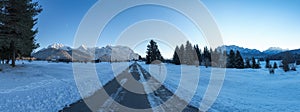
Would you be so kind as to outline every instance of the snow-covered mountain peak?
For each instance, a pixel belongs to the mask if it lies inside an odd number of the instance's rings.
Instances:
[[[281,52],[288,51],[288,49],[283,49],[279,47],[270,47],[270,48],[264,51],[264,53],[269,54],[276,54]]]
[[[46,48],[50,48],[62,50],[68,50],[66,51],[71,50],[71,47],[65,46],[64,44],[60,43],[55,43],[50,45]]]
[[[84,45],[82,45],[80,46],[76,49],[83,51],[87,51],[88,49],[89,48]]]

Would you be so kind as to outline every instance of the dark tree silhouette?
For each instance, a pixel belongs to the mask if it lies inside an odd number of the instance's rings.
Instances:
[[[178,46],[176,46],[173,56],[173,63],[177,65],[180,65],[180,60],[179,55],[178,55],[180,51]]]
[[[9,50],[6,52],[9,52],[7,57],[10,57],[6,60],[11,60],[12,64],[12,66],[15,66],[15,59],[17,55],[17,54],[21,56],[30,56],[33,50],[34,49],[35,49],[40,46],[35,42],[35,37],[38,31],[34,27],[36,24],[38,19],[34,17],[37,16],[42,10],[41,6],[36,2],[32,2],[32,0],[2,0],[1,3],[0,30],[0,41],[2,49],[1,50]],[[8,49],[3,49],[4,48],[10,48]],[[3,58],[5,56],[2,56],[2,60]]]
[[[235,59],[235,67],[240,69],[244,68],[244,61],[239,51],[237,49]]]
[[[146,54],[147,52],[146,59],[146,64],[149,64],[156,60],[158,60],[162,62],[163,62],[164,59],[163,58],[161,55],[160,51],[159,50],[156,42],[152,40],[151,40],[148,46],[147,45],[147,50]]]

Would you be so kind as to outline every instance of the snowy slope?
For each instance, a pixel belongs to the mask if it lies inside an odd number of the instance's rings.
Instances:
[[[0,72],[0,102],[0,111],[19,112],[30,112],[34,111],[41,112],[56,112],[66,106],[75,102],[81,98],[79,93],[75,82],[73,73],[72,64],[58,63],[36,62],[28,63],[26,61],[24,65],[19,64],[16,68],[10,68],[9,66],[1,65],[0,66],[4,71]],[[115,72],[113,72],[112,67],[110,63],[100,63],[96,64],[96,68],[98,77],[102,84],[105,84],[109,81],[113,79],[115,75],[119,74],[127,66],[119,66],[114,68]],[[102,87],[99,83],[99,85],[88,85],[87,92],[86,96],[90,95],[98,89]],[[80,66],[85,67],[90,66],[90,63],[86,64],[83,64]],[[83,79],[88,76],[88,75],[84,74],[82,75]],[[119,63],[122,65],[127,65],[130,63]],[[91,82],[86,82],[86,85],[90,83]]]
[[[298,111],[299,107],[300,97],[300,90],[299,86],[300,80],[300,67],[298,66],[298,71],[294,72],[289,72],[285,73],[280,69],[275,70],[275,75],[270,75],[267,69],[227,69],[225,77],[224,84],[218,97],[216,101],[209,110],[213,112],[221,112],[226,111],[230,112],[235,111]],[[152,65],[150,66],[143,63],[139,63],[147,70],[151,72],[154,77],[159,78],[161,82],[163,82],[165,86],[178,96],[185,100],[193,97],[190,104],[198,107],[203,97],[208,85],[210,77],[211,68],[199,67],[200,73],[196,74],[197,67],[193,66],[189,66],[183,65],[182,67],[185,69],[182,76],[180,71],[181,67],[178,65],[166,64],[159,70],[160,66]],[[194,84],[198,85],[195,95],[192,87]],[[177,89],[179,82],[183,84],[184,89]],[[198,75],[200,78],[198,84],[193,82]],[[179,77],[185,77],[187,78],[182,79]],[[161,70],[161,73],[156,72]],[[262,66],[264,66],[262,62]]]

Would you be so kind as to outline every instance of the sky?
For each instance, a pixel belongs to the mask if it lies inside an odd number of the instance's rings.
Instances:
[[[270,47],[278,47],[292,49],[300,48],[299,41],[300,43],[300,6],[300,0],[201,0],[214,18],[221,32],[225,45],[237,45],[243,47],[257,49],[262,51],[267,49]],[[61,43],[72,47],[74,38],[81,21],[88,11],[98,0],[37,0],[44,9],[42,13],[38,16],[39,20],[37,25],[39,32],[36,37],[37,41],[41,45],[40,49],[54,43]],[[114,17],[107,25],[101,34],[99,38],[97,46],[102,47],[108,45],[113,45],[123,31],[138,22],[151,19],[165,21],[173,25],[185,34],[190,41],[194,44],[198,44],[201,46],[206,46],[207,44],[204,39],[201,32],[197,30],[190,20],[181,14],[171,9],[164,7],[152,5],[145,5],[131,8],[123,11]],[[163,56],[171,58],[173,52],[172,49],[166,42],[158,41],[158,44]],[[134,50],[143,56],[145,55],[147,41],[138,44]],[[177,36],[175,34],[169,36]]]

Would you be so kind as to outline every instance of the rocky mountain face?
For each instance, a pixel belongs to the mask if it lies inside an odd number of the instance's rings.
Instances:
[[[34,57],[41,60],[60,59],[67,59],[77,61],[85,61],[98,60],[106,62],[113,61],[120,61],[137,60],[139,57],[139,55],[133,51],[133,50],[128,47],[124,46],[109,46],[98,48],[100,47],[89,48],[83,45],[77,48],[73,48],[66,46],[62,44],[53,44],[51,45],[50,45],[46,48],[40,50],[32,55]]]

